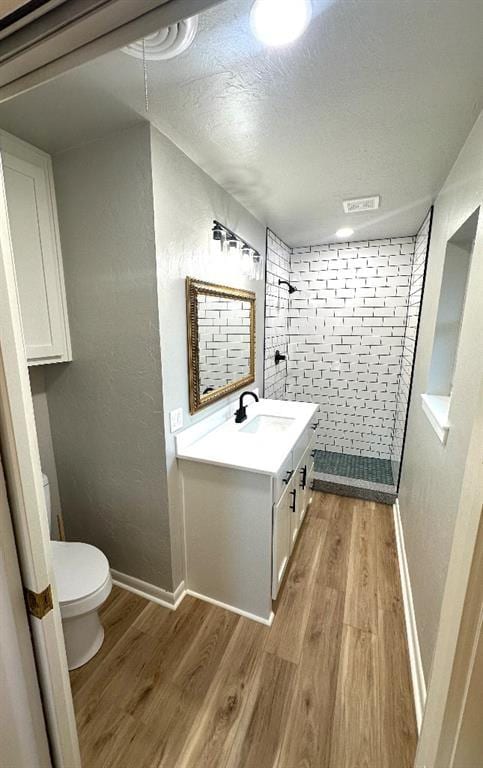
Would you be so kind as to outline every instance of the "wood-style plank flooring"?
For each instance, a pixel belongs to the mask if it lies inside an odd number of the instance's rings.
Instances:
[[[106,642],[91,663],[71,673],[83,768],[411,768],[417,739],[391,508],[384,505],[317,492],[305,521],[277,604],[274,624],[269,628],[188,596],[175,613],[115,587],[102,612]]]

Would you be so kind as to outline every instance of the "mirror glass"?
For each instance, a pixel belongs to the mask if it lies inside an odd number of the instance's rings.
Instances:
[[[187,278],[187,287],[189,354],[190,408],[192,413],[231,392],[254,381],[255,309],[255,296],[252,292],[211,284]]]
[[[198,294],[198,315],[199,337],[198,345],[199,357],[199,376],[200,394],[205,395],[220,387],[224,387],[235,380],[248,376],[250,371],[250,305],[248,301]]]

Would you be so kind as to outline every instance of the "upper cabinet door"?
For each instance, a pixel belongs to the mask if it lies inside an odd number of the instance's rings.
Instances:
[[[29,364],[53,363],[71,360],[71,353],[62,264],[51,160],[45,153],[1,131],[0,139],[9,221],[27,360]]]

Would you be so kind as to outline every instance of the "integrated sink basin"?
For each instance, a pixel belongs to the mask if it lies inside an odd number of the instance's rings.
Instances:
[[[261,414],[256,416],[238,431],[242,432],[261,435],[265,434],[270,435],[274,435],[284,433],[293,426],[295,420],[294,418],[271,415],[265,415]]]
[[[297,442],[313,423],[317,408],[314,404],[297,401],[280,401],[260,398],[259,402],[249,402],[246,407],[247,419],[241,423],[235,423],[234,402],[221,410],[192,425],[176,436],[177,458],[182,459],[274,476],[278,474]]]

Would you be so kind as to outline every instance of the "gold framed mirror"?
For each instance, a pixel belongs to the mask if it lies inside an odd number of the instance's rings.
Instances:
[[[190,413],[194,413],[233,392],[254,382],[255,378],[255,292],[209,283],[188,277],[186,281],[189,393]]]

